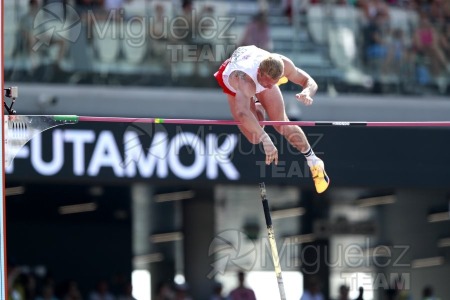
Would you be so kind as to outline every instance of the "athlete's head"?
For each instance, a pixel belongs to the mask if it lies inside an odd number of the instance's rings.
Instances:
[[[277,55],[273,55],[271,54],[261,61],[258,69],[257,80],[262,86],[266,88],[270,88],[276,84],[282,76],[284,71],[284,64],[281,58]]]

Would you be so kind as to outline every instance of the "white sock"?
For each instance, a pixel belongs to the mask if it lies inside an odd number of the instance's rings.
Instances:
[[[308,166],[311,167],[316,164],[319,159],[317,157],[311,147],[307,151],[302,153],[305,157],[307,161]]]

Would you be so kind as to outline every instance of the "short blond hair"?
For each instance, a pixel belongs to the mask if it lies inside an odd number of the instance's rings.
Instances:
[[[280,56],[276,55],[269,55],[261,61],[259,68],[262,73],[266,74],[270,77],[275,80],[281,78],[283,74],[284,70],[284,64]]]

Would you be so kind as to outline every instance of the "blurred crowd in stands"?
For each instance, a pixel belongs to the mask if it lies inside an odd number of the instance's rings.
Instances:
[[[133,295],[133,288],[131,282],[124,276],[114,276],[111,280],[101,279],[91,286],[82,290],[77,280],[71,279],[60,281],[48,274],[44,267],[36,268],[33,270],[27,267],[20,266],[13,264],[9,264],[8,273],[8,300],[118,300],[137,300]],[[220,282],[214,282],[213,286],[210,292],[210,300],[238,300],[243,299],[256,300],[254,291],[245,284],[245,274],[242,272],[238,272],[236,287],[227,293],[224,297],[223,286]],[[190,288],[188,283],[175,283],[171,281],[163,281],[158,284],[156,289],[153,293],[152,299],[161,300],[192,300],[190,293]]]
[[[416,77],[418,84],[425,85],[430,83],[434,78],[444,94],[450,73],[450,2],[439,0],[422,0],[410,1],[392,0],[384,2],[383,0],[364,0],[356,3],[362,10],[365,16],[364,37],[364,61],[382,75],[394,74],[406,77]],[[395,15],[390,14],[390,7],[398,7],[406,11],[411,15],[409,28],[394,27],[390,25],[396,22]]]
[[[387,289],[383,292],[381,292],[377,299],[394,300],[414,300],[410,292],[409,288],[405,288],[405,286],[400,282],[398,282],[394,284],[393,283],[391,288]],[[311,279],[307,280],[306,287],[300,300],[323,300],[327,299],[327,298],[322,291],[322,284],[316,279]],[[368,299],[365,295],[363,286],[358,288],[358,294],[353,297],[350,296],[350,286],[343,284],[338,287],[338,294],[336,300],[361,300]],[[422,290],[420,300],[442,300],[435,293],[432,285],[425,285]]]
[[[21,266],[9,263],[7,277],[8,283],[7,290],[8,296],[8,300],[80,300],[84,299],[93,300],[135,300],[132,296],[132,287],[130,282],[123,276],[117,276],[112,282],[108,282],[106,279],[102,279],[88,287],[88,292],[83,293],[76,279],[69,279],[62,281],[55,278],[44,267],[40,267],[32,269],[28,267]]]
[[[435,87],[437,92],[444,94],[450,91],[450,2],[445,0],[312,0],[244,1],[248,6],[237,6],[234,1],[148,0],[23,0],[15,2],[6,0],[5,9],[13,9],[14,13],[5,16],[5,75],[7,80],[75,83],[157,85],[177,85],[216,86],[211,74],[238,46],[251,44],[286,55],[302,66],[301,62],[295,61],[295,57],[307,54],[298,52],[293,44],[292,49],[280,48],[278,33],[273,31],[275,27],[289,29],[295,28],[294,35],[299,35],[305,32],[314,35],[311,28],[323,26],[321,19],[309,26],[306,24],[311,10],[321,8],[327,22],[339,7],[347,7],[347,19],[351,20],[356,11],[357,26],[350,26],[350,35],[339,36],[337,45],[326,42],[316,47],[328,47],[330,53],[341,47],[342,51],[338,56],[346,56],[355,51],[357,58],[348,61],[359,70],[372,77],[375,83],[394,83],[400,92],[412,92],[411,87]],[[325,29],[333,36],[335,24],[330,23]],[[283,17],[290,21],[272,23],[274,17],[278,20]],[[339,65],[339,59],[330,59],[335,65]],[[328,65],[324,64],[322,73],[327,73]],[[253,9],[238,9],[255,4]],[[50,16],[55,17],[49,22],[43,22]],[[299,20],[300,27],[295,27],[294,21]],[[320,44],[313,38],[311,44]],[[189,78],[184,83],[180,78]]]
[[[333,6],[329,10],[345,8],[358,10],[357,23],[359,29],[355,29],[355,38],[358,42],[362,69],[373,77],[376,82],[391,81],[398,81],[404,88],[406,84],[424,86],[435,85],[442,94],[447,93],[450,79],[450,2],[443,0],[300,0],[298,6],[301,14],[307,15],[311,8],[317,6]],[[292,20],[293,0],[284,0],[283,8],[286,15]],[[348,13],[349,20],[353,17]]]
[[[125,276],[116,276],[111,280],[102,279],[88,288],[87,292],[82,292],[77,281],[73,279],[58,281],[42,269],[37,268],[32,271],[30,269],[10,264],[8,271],[8,300],[126,300],[137,300],[132,294],[132,286]],[[246,282],[246,274],[240,270],[237,274],[237,285],[225,294],[221,282],[215,282],[211,290],[209,300],[253,300],[257,299],[255,292]],[[152,298],[158,300],[193,300],[188,283],[175,284],[171,281],[162,281],[157,286]],[[410,289],[401,279],[393,282],[390,288],[380,292],[377,299],[394,300],[413,300]],[[323,300],[328,299],[323,292],[323,285],[317,277],[311,276],[306,280],[304,292],[299,300]],[[363,287],[359,287],[357,295],[350,297],[350,286],[341,283],[337,291],[337,298],[331,298],[338,300],[362,300],[366,299]],[[436,295],[433,286],[428,284],[422,287],[420,300],[438,300],[443,299]]]

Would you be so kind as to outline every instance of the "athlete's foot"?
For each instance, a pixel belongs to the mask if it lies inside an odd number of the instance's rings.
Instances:
[[[312,176],[315,186],[317,193],[322,193],[328,188],[330,181],[325,171],[324,164],[322,160],[318,159],[315,164],[311,167],[310,168]]]

